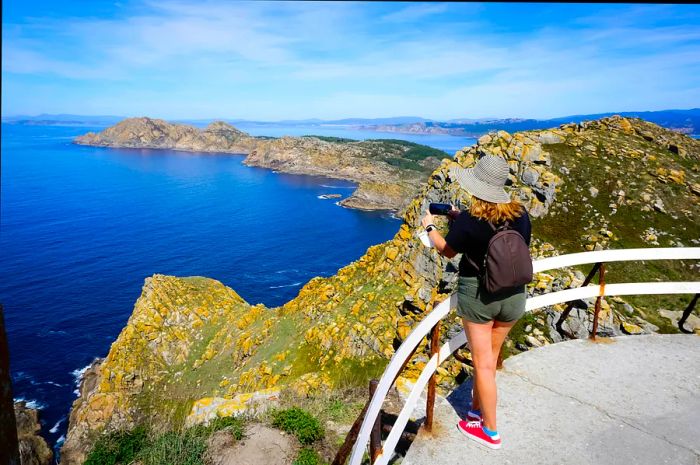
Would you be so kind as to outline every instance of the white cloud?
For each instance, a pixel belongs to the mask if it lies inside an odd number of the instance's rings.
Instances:
[[[401,23],[412,22],[425,17],[446,12],[448,8],[448,4],[443,2],[438,3],[422,3],[412,4],[402,9],[383,16],[381,20],[388,22]]]
[[[602,13],[564,23],[523,32],[498,33],[479,15],[452,12],[457,6],[444,3],[396,4],[396,12],[377,16],[374,4],[301,2],[182,2],[153,2],[113,19],[76,18],[34,19],[23,25],[3,24],[3,72],[18,76],[58,77],[85,84],[105,83],[102,113],[115,113],[115,107],[164,108],[180,117],[213,114],[253,118],[265,114],[271,119],[311,117],[378,116],[413,114],[445,118],[475,116],[554,116],[560,112],[606,111],[616,104],[636,101],[639,110],[667,99],[669,108],[686,91],[689,106],[698,106],[700,31],[695,25],[681,22],[656,27],[643,13],[653,11],[672,17],[670,8],[631,8],[629,15]],[[434,17],[449,11],[449,23],[434,21]],[[121,83],[120,91],[110,90],[114,81]],[[122,86],[128,84],[134,90],[125,94]]]

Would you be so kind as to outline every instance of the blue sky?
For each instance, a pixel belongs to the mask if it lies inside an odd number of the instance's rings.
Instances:
[[[544,118],[574,114],[700,107],[700,5],[650,5],[314,2],[127,1],[112,2],[4,0],[3,5],[2,44],[2,115],[53,113],[141,115],[174,119],[195,118],[239,118],[265,120],[413,115],[442,120],[475,117],[527,117]]]

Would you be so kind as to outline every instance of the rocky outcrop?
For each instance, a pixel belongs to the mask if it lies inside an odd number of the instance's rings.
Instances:
[[[10,358],[4,319],[4,310],[0,303],[0,444],[4,444],[0,451],[0,463],[11,465],[19,465],[19,455],[16,422],[13,405],[12,382],[10,372]]]
[[[129,118],[97,134],[92,132],[76,138],[76,144],[111,147],[164,149],[203,152],[235,153],[248,155],[243,162],[247,165],[267,168],[286,173],[316,175],[358,182],[360,187],[343,205],[348,207],[369,210],[382,209],[400,211],[417,192],[421,184],[439,163],[444,153],[428,147],[402,141],[382,140],[353,141],[334,138],[304,137],[289,137],[275,138],[253,137],[224,122],[213,122],[202,130],[187,125],[170,123],[162,120],[146,118]],[[367,195],[369,185],[373,186],[373,195]]]
[[[106,129],[99,133],[90,132],[82,136],[77,137],[73,142],[83,145],[113,147],[165,149],[191,151],[212,152],[248,153],[255,145],[256,139],[224,122],[213,122],[204,129],[200,130],[190,125],[170,123],[163,120],[144,117],[140,118],[128,118],[113,126]]]
[[[19,447],[20,461],[21,465],[48,465],[53,460],[53,453],[44,438],[40,436],[41,427],[38,417],[38,411],[27,407],[25,402],[16,402],[14,408],[17,426],[17,433],[19,441]]]
[[[430,202],[445,202],[467,207],[470,198],[451,177],[454,167],[470,167],[484,154],[502,155],[509,163],[511,188],[533,215],[533,257],[541,257],[592,249],[648,246],[645,228],[654,228],[659,245],[693,244],[699,237],[700,198],[689,187],[700,182],[700,142],[638,120],[611,118],[598,121],[512,135],[502,131],[482,137],[476,145],[459,151],[453,159],[444,159],[404,210],[403,222],[393,240],[369,248],[365,255],[328,278],[313,278],[293,300],[278,308],[251,305],[217,281],[200,277],[182,278],[158,275],[148,278],[130,319],[103,362],[96,365],[93,381],[84,380],[81,395],[73,407],[62,463],[79,464],[99,431],[129,428],[144,421],[161,428],[171,428],[245,410],[248,401],[271,400],[284,388],[303,396],[364,382],[379,375],[396,348],[425,313],[455,290],[458,257],[450,260],[423,246],[417,237],[422,216]],[[665,326],[655,310],[660,301],[651,295],[640,299],[605,298],[599,320],[599,334],[646,333]],[[510,354],[560,339],[552,328],[564,308],[559,304],[524,317],[506,345]],[[609,266],[607,280],[679,280],[696,271],[691,263],[678,263],[641,267],[635,263]],[[587,268],[538,273],[529,289],[531,295],[581,285]],[[582,337],[588,333],[592,316],[592,301],[579,301],[566,329]],[[437,370],[438,384],[446,388],[470,371],[470,365],[451,358]],[[404,380],[414,379],[428,360],[425,340],[403,374]],[[453,315],[444,322],[445,338],[459,329],[460,321]],[[657,198],[665,200],[663,211],[652,208]],[[438,218],[436,226],[446,232],[446,219]],[[662,305],[667,309],[674,298],[665,296]],[[590,198],[591,186],[599,192]]]

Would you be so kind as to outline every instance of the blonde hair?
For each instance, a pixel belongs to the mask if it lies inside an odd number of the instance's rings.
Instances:
[[[522,204],[516,199],[512,199],[509,203],[494,203],[483,200],[472,195],[471,202],[469,211],[472,216],[476,218],[485,220],[492,223],[500,223],[506,221],[511,221],[519,217],[523,214],[524,208]]]

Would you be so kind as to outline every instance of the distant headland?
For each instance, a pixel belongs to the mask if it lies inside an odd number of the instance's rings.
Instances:
[[[201,129],[185,124],[171,123],[163,120],[142,117],[126,119],[98,133],[90,132],[73,140],[76,144],[107,147],[162,149],[199,152],[233,153],[247,155],[244,161],[246,165],[268,168],[281,172],[323,176],[351,181],[360,184],[351,196],[339,202],[343,206],[367,210],[386,210],[401,211],[417,193],[430,174],[448,154],[430,147],[401,140],[385,139],[359,141],[341,138],[316,136],[270,138],[252,136],[225,122],[216,121]]]

